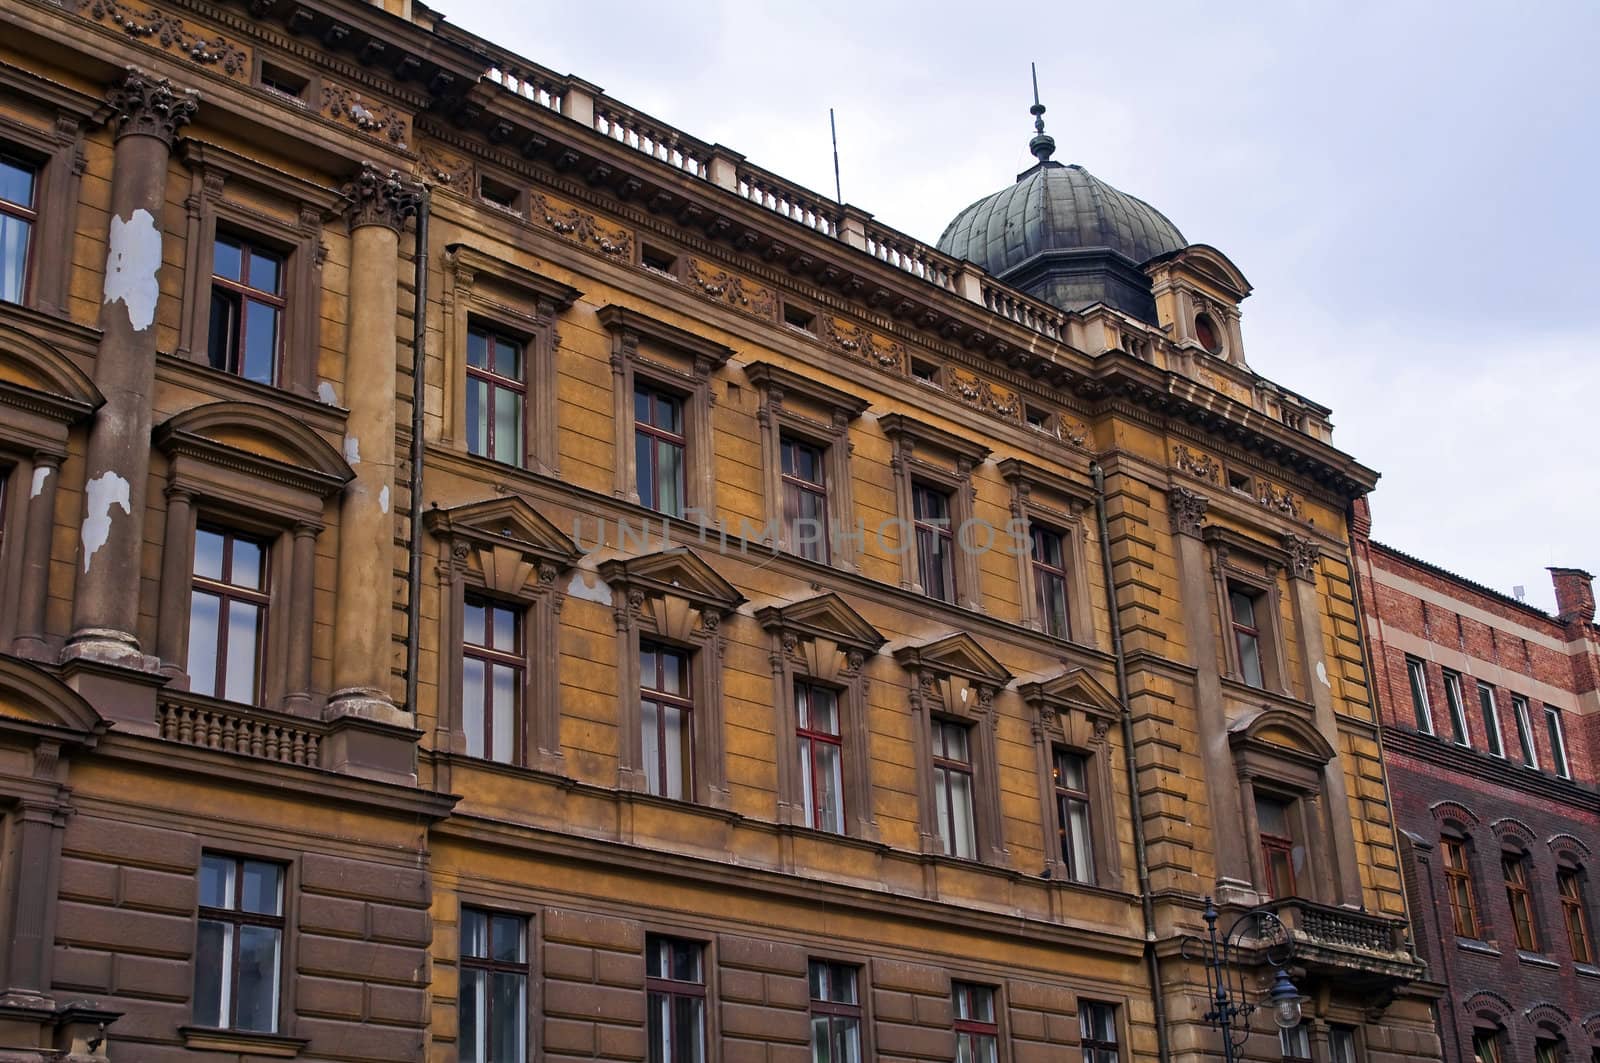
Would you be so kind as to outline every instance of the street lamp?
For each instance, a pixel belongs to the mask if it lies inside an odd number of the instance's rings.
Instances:
[[[1239,962],[1241,947],[1246,937],[1254,938],[1254,947],[1262,947],[1265,959],[1274,967],[1274,981],[1266,996],[1278,1028],[1287,1030],[1300,1025],[1302,1014],[1300,995],[1285,969],[1292,942],[1288,929],[1274,912],[1264,908],[1253,908],[1242,913],[1225,934],[1219,936],[1217,929],[1218,912],[1208,895],[1203,915],[1208,929],[1207,937],[1201,940],[1210,1007],[1202,1018],[1221,1033],[1225,1063],[1234,1063],[1249,1034],[1249,1017],[1258,1006],[1248,1000],[1244,971]],[[1185,941],[1184,954],[1188,956],[1190,941]]]

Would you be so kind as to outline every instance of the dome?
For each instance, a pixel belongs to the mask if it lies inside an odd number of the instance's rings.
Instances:
[[[1066,165],[1046,160],[1019,176],[1015,184],[974,203],[955,217],[937,243],[940,252],[971,261],[1003,280],[1009,272],[1046,252],[1108,250],[1121,255],[1135,266],[1188,245],[1178,228],[1154,207],[1103,182],[1078,165]]]

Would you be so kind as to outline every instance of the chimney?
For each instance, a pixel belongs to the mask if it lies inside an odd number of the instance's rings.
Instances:
[[[1371,519],[1370,506],[1366,496],[1361,496],[1352,500],[1347,515],[1348,524],[1353,538],[1360,540],[1370,539],[1371,531]]]
[[[1550,567],[1556,597],[1558,618],[1564,622],[1578,621],[1591,624],[1595,619],[1596,602],[1592,575],[1582,569]]]

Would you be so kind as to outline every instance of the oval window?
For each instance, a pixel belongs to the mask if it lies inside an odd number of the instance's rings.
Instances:
[[[1196,339],[1205,350],[1214,355],[1221,353],[1222,347],[1220,334],[1215,324],[1209,315],[1202,313],[1197,315],[1194,322],[1195,334]]]

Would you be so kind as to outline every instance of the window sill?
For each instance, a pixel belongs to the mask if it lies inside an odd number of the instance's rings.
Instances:
[[[1559,963],[1539,954],[1527,952],[1519,949],[1516,954],[1520,963],[1531,966],[1550,969],[1559,969]]]
[[[1485,955],[1496,956],[1502,955],[1499,949],[1488,943],[1475,939],[1461,938],[1457,937],[1457,947],[1461,950]]]
[[[290,1037],[279,1034],[188,1026],[178,1028],[188,1049],[236,1053],[277,1058],[296,1058],[309,1043],[308,1039]]]
[[[1589,978],[1600,979],[1600,967],[1588,964],[1574,964],[1574,970],[1578,975]]]

